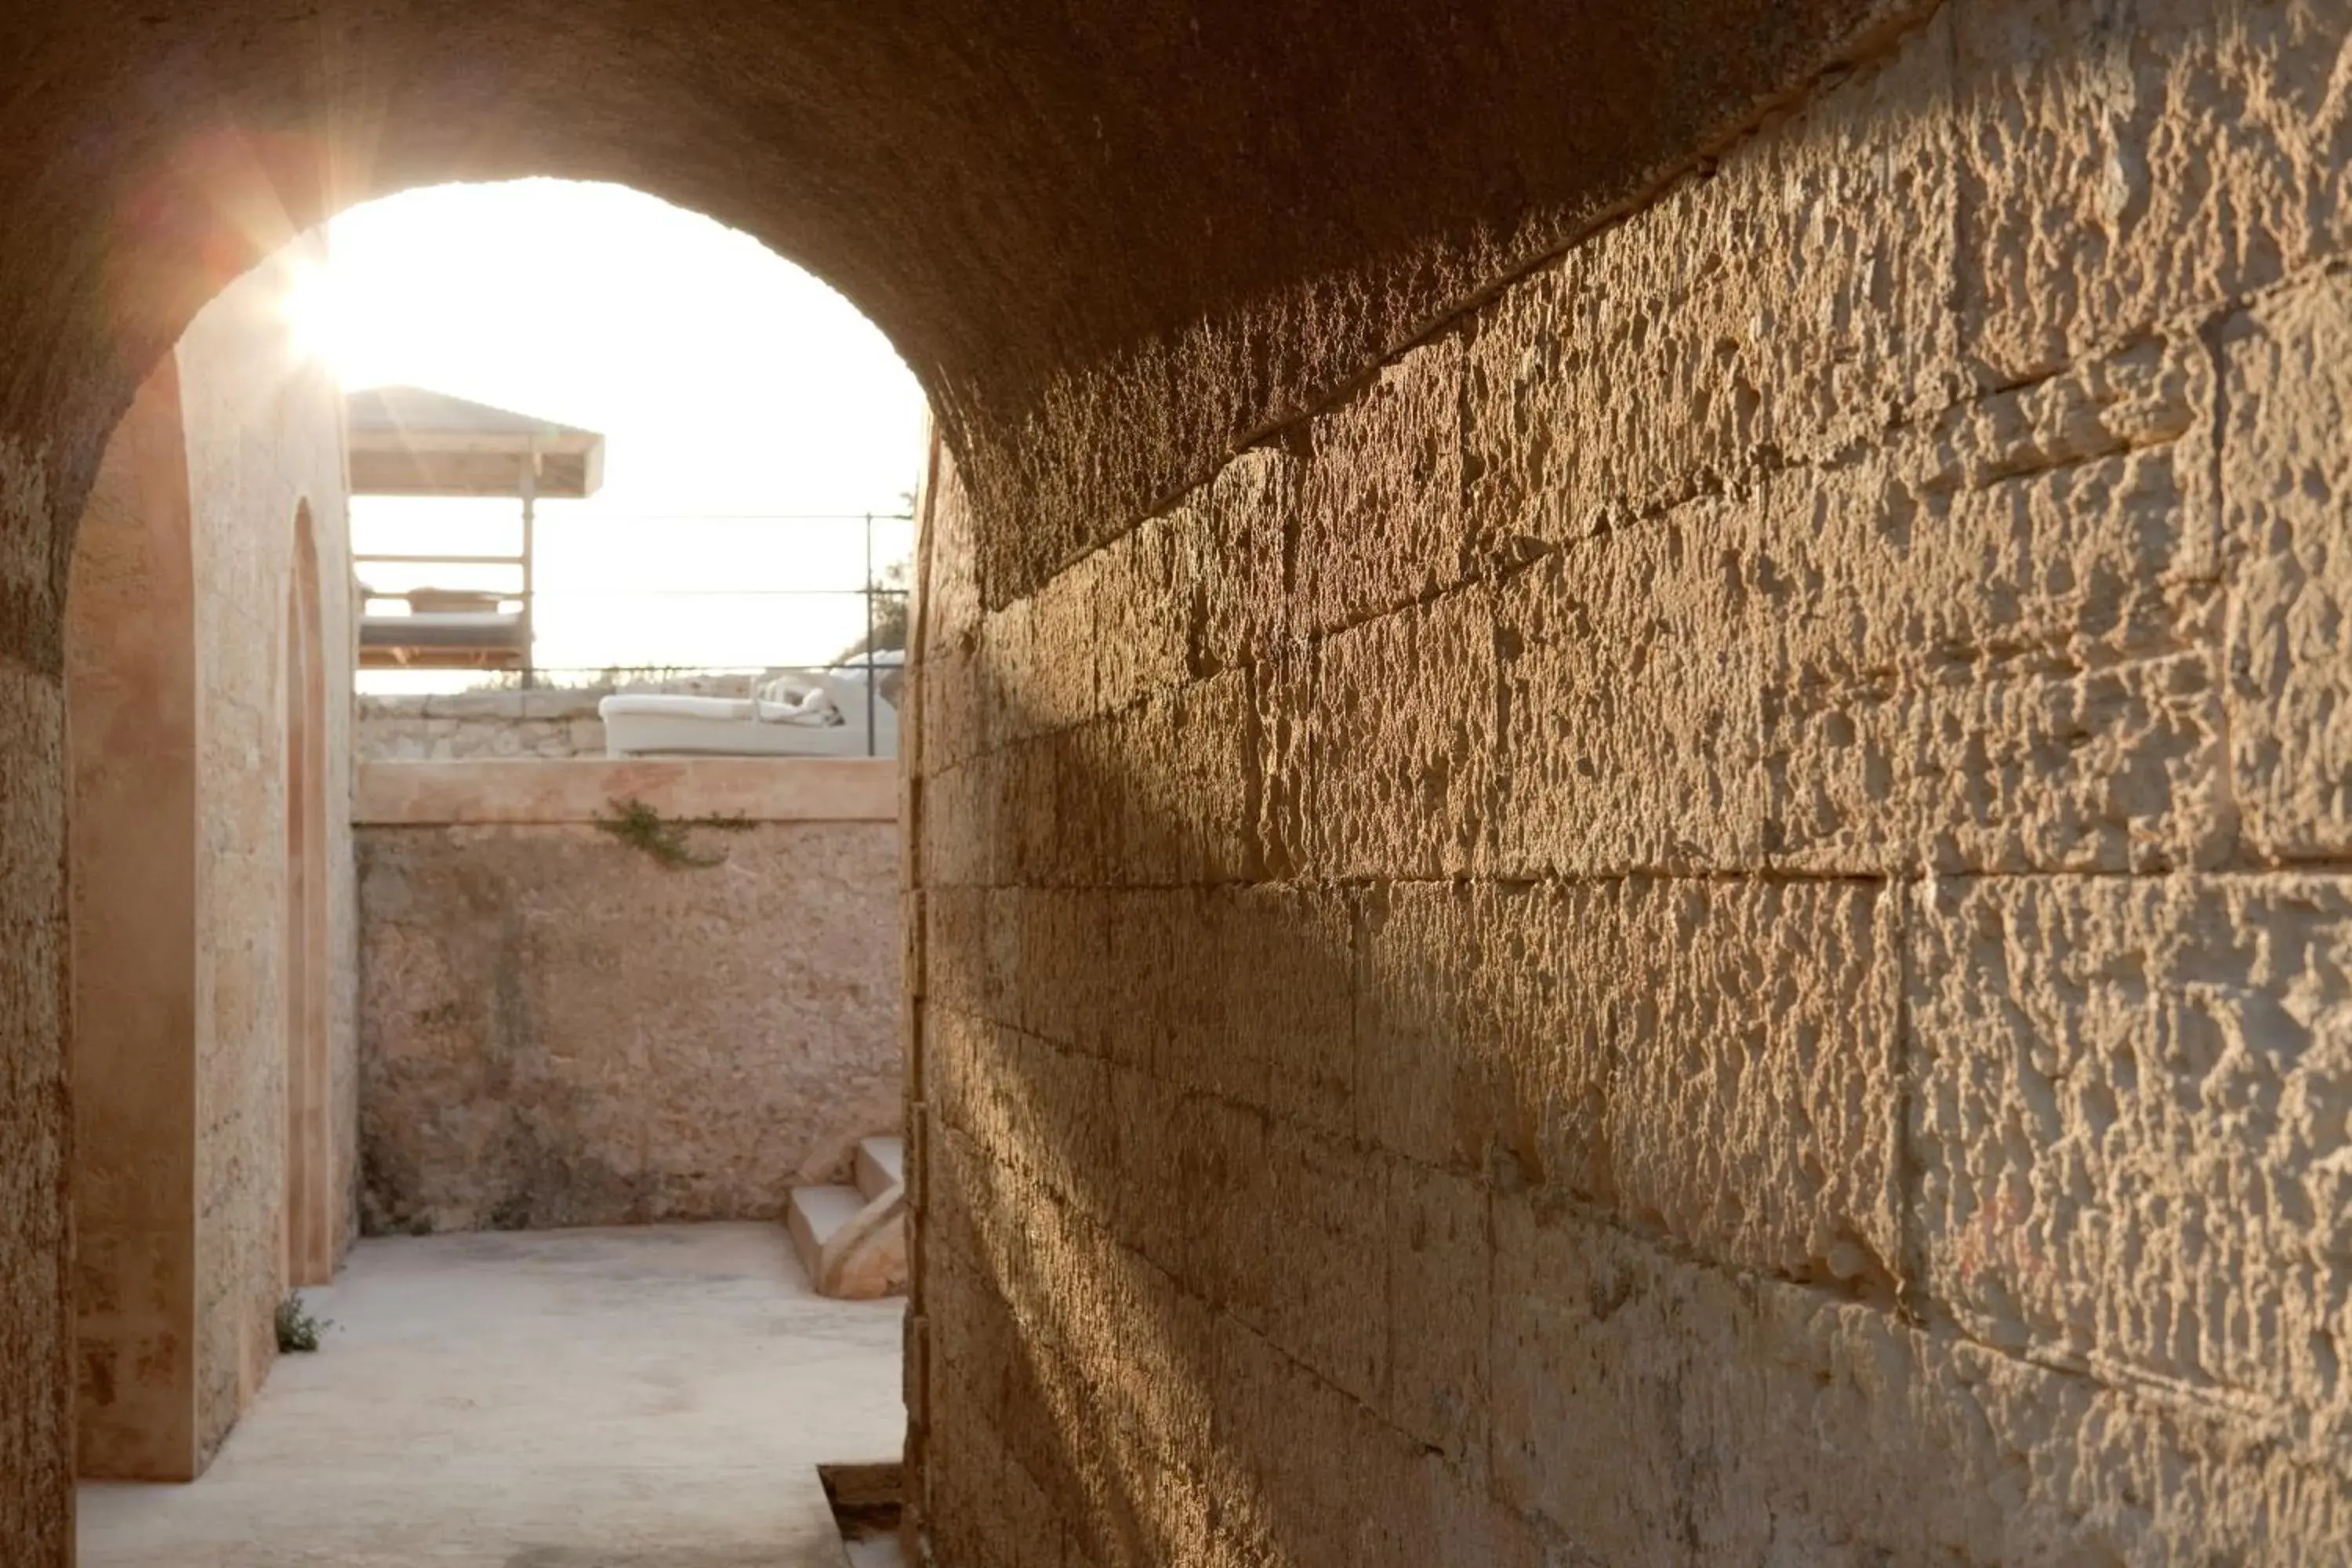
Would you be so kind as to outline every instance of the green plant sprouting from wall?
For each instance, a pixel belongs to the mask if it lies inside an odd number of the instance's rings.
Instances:
[[[693,828],[707,828],[732,832],[745,831],[755,825],[742,815],[670,819],[636,796],[614,800],[610,813],[599,813],[594,826],[623,843],[637,848],[667,868],[706,868],[722,864],[726,856],[708,854],[697,848],[690,835]]]

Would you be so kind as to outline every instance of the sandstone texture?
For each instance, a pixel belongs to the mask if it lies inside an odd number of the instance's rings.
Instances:
[[[74,963],[72,1049],[78,1474],[186,1481],[195,1475],[195,993],[198,946],[195,610],[187,452],[176,361],[152,376],[110,445],[78,534],[66,656],[72,773],[69,870]]]
[[[0,1560],[67,1561],[65,718],[58,689],[69,536],[116,419],[205,299],[336,202],[432,179],[545,173],[628,180],[750,228],[840,285],[887,330],[934,396],[944,438],[926,499],[898,942],[907,973],[909,1503],[938,1562],[964,1565],[2326,1563],[2352,1555],[2344,1423],[2344,849],[2343,288],[2352,8],[2340,0],[1425,5],[808,6],[499,0],[278,16],[254,0],[174,12],[103,0],[0,18],[0,56],[37,86],[0,101]],[[610,1028],[677,976],[624,955],[658,915],[736,966],[743,1009],[776,1002],[788,824],[754,829],[759,880],[644,868],[584,826],[369,829],[370,880],[434,916],[393,943],[418,1053],[442,1107],[515,1072],[575,1125],[638,1093],[636,1159],[598,1191],[690,1191],[665,1152],[741,1108],[641,1095],[656,1056]],[[252,1261],[257,1076],[214,1075],[222,1163],[198,1171],[225,1258]],[[413,1131],[528,1197],[535,1122]],[[231,1035],[260,1015],[266,966],[225,952],[206,1006]],[[259,719],[200,736],[199,767],[261,746]],[[205,1277],[242,1302],[243,1261]],[[551,910],[514,886],[587,893]],[[230,856],[211,885],[259,886]]]
[[[1496,293],[1115,538],[994,605],[991,531],[1019,529],[948,458],[933,481],[919,643],[910,1405],[917,1506],[941,1561],[1021,1563],[1052,1533],[1066,1564],[2318,1563],[2352,1554],[2347,1388],[2352,905],[2347,855],[2352,302],[2340,266],[2343,106],[2328,74],[2352,47],[2352,6],[1958,0],[1622,221]]]
[[[295,767],[289,689],[308,659],[319,691],[348,691],[352,661],[340,392],[320,364],[294,353],[280,302],[295,272],[323,254],[314,240],[290,249],[226,290],[198,317],[120,431],[84,521],[68,642],[74,776],[72,861],[78,1040],[74,1056],[80,1467],[110,1479],[186,1479],[199,1472],[257,1390],[276,1354],[275,1310],[290,1284],[319,1282],[353,1235],[355,910],[351,874],[348,702],[319,701],[310,745],[324,766]],[[307,858],[316,880],[299,923],[289,899],[289,812],[301,808],[320,831]],[[322,984],[298,1025],[289,1004],[297,943]],[[320,611],[307,628],[289,611],[300,592]],[[305,1126],[310,1159],[291,1158],[297,1122]],[[312,1235],[293,1235],[296,1213],[310,1218]]]
[[[372,826],[360,829],[363,1217],[371,1232],[416,1233],[782,1217],[793,1184],[838,1179],[859,1138],[898,1124],[902,1081],[897,921],[898,830],[887,821],[756,823],[743,829],[694,829],[692,854],[714,863],[672,867],[584,822],[488,826]]]
[[[274,1314],[287,1287],[289,1044],[287,897],[289,605],[299,511],[310,511],[323,616],[317,634],[327,692],[348,691],[352,663],[340,391],[324,364],[297,353],[282,305],[295,271],[323,252],[298,246],[241,279],[193,323],[178,352],[188,449],[196,594],[198,859],[197,1073],[198,1433],[208,1454],[257,1392],[276,1352]],[[338,1253],[351,1237],[357,1095],[354,1047],[356,926],[349,822],[351,727],[346,701],[324,704],[325,823],[329,1080],[338,1170],[329,1171]]]

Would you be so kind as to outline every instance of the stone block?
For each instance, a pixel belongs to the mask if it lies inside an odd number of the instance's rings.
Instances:
[[[1765,684],[1775,862],[1825,872],[1938,868],[2159,868],[2206,862],[2223,852],[2228,816],[2220,794],[2221,696],[2213,665],[2216,558],[2210,428],[2216,391],[2208,355],[2194,338],[2148,339],[2031,387],[1980,399],[1850,463],[1777,476],[1758,498],[1751,566],[1741,574]]]
[[[1945,683],[1907,690],[1865,686],[1776,717],[1772,769],[1779,790],[1780,863],[1829,874],[1888,873],[1918,867],[1940,871],[2109,870],[2157,871],[2211,864],[2226,857],[2230,810],[2222,786],[2221,687],[2214,656],[2197,648],[2173,655],[2088,668],[2044,649],[2000,659],[2000,668],[1952,673]]]
[[[972,1139],[995,1163],[1020,1173],[1082,1214],[1106,1215],[1116,1200],[1117,1162],[1109,1069],[1099,1060],[1000,1026],[988,1025],[952,1012],[940,1012],[929,1036],[931,1095],[943,1120]]]
[[[64,918],[67,833],[65,696],[59,678],[37,674],[0,655],[0,731],[10,738],[0,751],[0,919],[13,922],[46,921]]]
[[[1276,644],[1270,656],[1251,667],[1255,749],[1255,829],[1260,860],[1255,868],[1265,880],[1292,880],[1308,873],[1318,837],[1329,837],[1316,822],[1316,792],[1325,771],[1324,749],[1329,742],[1322,715],[1318,713],[1317,677],[1320,653],[1315,643],[1302,640]]]
[[[1731,503],[1707,500],[1549,556],[1495,592],[1493,633],[1500,649],[1500,765],[1475,816],[1494,818],[1493,867],[1506,876],[1603,875],[1653,869],[1759,868],[1764,862],[1769,793],[1763,761],[1763,674],[1733,629],[1743,621],[1752,527]]]
[[[1020,817],[1031,868],[1025,879],[1057,885],[1102,886],[1118,882],[1128,850],[1129,801],[1120,784],[1129,763],[1121,751],[1124,721],[1113,720],[1086,724],[1038,740],[1027,783],[1035,798],[1024,803]]]
[[[66,1026],[68,928],[61,912],[37,911],[26,918],[0,918],[0,952],[7,955],[0,969],[0,1042],[5,1042],[5,1055],[0,1055],[0,1091],[13,1113],[9,1123],[29,1183],[24,1206],[4,1211],[22,1216],[24,1224],[46,1235],[63,1236],[65,1213],[56,1199],[64,1190],[65,1173],[61,1162],[68,1143]],[[96,1213],[134,1211],[141,1198],[135,1191],[113,1192],[102,1188],[93,1194]]]
[[[993,742],[988,725],[983,660],[976,638],[943,642],[928,650],[915,677],[919,685],[920,768],[928,775],[966,761],[988,749]]]
[[[1129,974],[1113,968],[1111,940],[1114,895],[1085,888],[1002,889],[991,896],[987,936],[995,953],[1004,1019],[1028,1033],[1066,1047],[1101,1055],[1107,1048],[1107,1019],[1111,994],[1129,984]]]
[[[2339,1445],[2352,1429],[2352,1398],[2339,1373],[2340,1347],[2352,1339],[2352,1209],[2345,1109],[2352,1104],[2352,880],[2319,875],[2148,879],[2048,879],[1925,883],[1914,898],[1908,1007],[1918,1079],[1909,1132],[1918,1173],[1918,1225],[1933,1297],[1974,1337],[2044,1363],[2163,1384]]]
[[[1369,1568],[1423,1568],[1429,1564],[1496,1563],[1489,1537],[1493,1520],[1475,1481],[1243,1325],[1227,1319],[1218,1322],[1216,1465],[1210,1488],[1218,1503],[1214,1524],[1225,1541],[1219,1563],[1344,1563]]]
[[[1319,645],[1307,706],[1290,715],[1303,781],[1303,868],[1322,878],[1438,878],[1486,869],[1493,860],[1496,804],[1504,792],[1495,603],[1484,589],[1470,589],[1427,605],[1402,609],[1336,633]]]
[[[2179,1406],[1990,1352],[1949,1332],[1912,1330],[1890,1314],[1805,1287],[1729,1275],[1682,1261],[1617,1231],[1569,1217],[1540,1224],[1525,1203],[1498,1199],[1493,1446],[1497,1492],[1592,1562],[1872,1563],[1888,1562],[2155,1562],[2200,1559],[2282,1564],[2333,1555],[2352,1522],[2342,1468],[2293,1449],[2221,1405]]]
[[[1703,1256],[1885,1292],[1897,1263],[1895,907],[1872,886],[1690,879],[1507,890],[1444,886],[1393,889],[1370,908],[1359,1006],[1359,1135],[1426,1163],[1541,1193],[1545,1201],[1613,1207],[1626,1224],[1663,1230]]]
[[[501,691],[474,691],[430,694],[421,699],[421,711],[431,721],[453,725],[463,720],[496,719],[510,715],[518,694]]]
[[[1488,1339],[1482,1327],[1491,1321],[1491,1283],[1494,1258],[1486,1189],[1478,1183],[1405,1161],[1387,1162],[1385,1242],[1389,1316],[1387,1417],[1396,1427],[1455,1464],[1484,1469],[1489,1405]]]
[[[1398,884],[1368,898],[1358,952],[1356,1134],[1424,1165],[1485,1176],[1491,1171],[1585,1196],[1607,1190],[1601,1128],[1613,1041],[1605,1005],[1588,1005],[1585,981],[1625,962],[1614,945],[1613,890],[1604,886],[1516,890],[1475,884]]]
[[[995,1290],[989,1247],[983,1234],[985,1203],[992,1170],[984,1153],[933,1104],[931,1176],[921,1221],[916,1232],[917,1249],[927,1268],[949,1267],[949,1259],[969,1267],[987,1289]],[[940,1354],[952,1359],[957,1350],[952,1337],[940,1339]],[[942,1327],[943,1336],[953,1332]]]
[[[980,579],[979,523],[970,493],[944,441],[934,446],[933,479],[925,494],[923,571],[916,603],[923,631],[925,658],[942,648],[971,646],[985,616]]]
[[[1095,655],[1097,639],[1094,618],[1098,568],[1091,555],[1051,578],[1029,596],[989,616],[980,647],[987,683],[990,733],[1002,742],[1066,727],[1095,712]]]
[[[558,689],[541,688],[525,689],[510,696],[505,716],[527,721],[553,721],[565,723],[583,718],[595,719],[600,698],[596,693]]]
[[[1090,786],[1070,810],[1117,816],[1116,849],[1107,863],[1114,882],[1129,885],[1186,885],[1245,879],[1258,860],[1255,816],[1255,717],[1246,671],[1236,669],[1147,702],[1088,731],[1095,746],[1079,770]]]
[[[1959,385],[1955,326],[1948,301],[1953,243],[1948,22],[1940,16],[1803,106],[1505,293],[1479,314],[1468,354],[1465,466],[1475,536],[1490,558],[1507,562],[1531,544],[1559,543],[1642,518],[1791,458],[1816,457],[1945,405]]]
[[[990,1058],[996,1025],[952,1007],[927,1006],[924,1037],[927,1104],[943,1126],[952,1129],[991,1158],[996,1158],[1002,1113],[994,1100],[989,1079]]]
[[[1939,868],[2164,867],[2209,863],[2225,851],[2228,815],[2221,791],[2210,413],[2216,394],[2201,346],[2190,339],[2139,342],[2046,384],[1959,408],[1874,452],[1775,475],[1754,488],[1577,544],[1506,584],[1496,595],[1508,698],[1503,869],[1530,874],[1785,866],[1844,875]]]
[[[1206,526],[1200,499],[1195,499],[1163,515],[1149,518],[1102,548],[1093,582],[1097,676],[1097,712],[1117,712],[1146,697],[1181,684],[1189,678],[1194,597],[1202,586],[1194,574],[1202,564],[1188,550],[1193,532]]]
[[[75,543],[70,531],[58,530],[49,492],[52,453],[27,445],[14,434],[0,437],[0,664],[25,670],[58,670],[63,668],[67,593]]]
[[[1061,1553],[1061,1509],[1056,1499],[1048,1494],[1043,1483],[1022,1464],[1007,1465],[1005,1490],[1001,1502],[1007,1519],[1010,1554],[1004,1559],[1006,1568],[1064,1568]]]
[[[1002,1411],[1002,1398],[992,1401],[948,1371],[942,1374],[933,1403],[935,1420],[926,1434],[921,1478],[924,1493],[920,1502],[923,1525],[933,1550],[951,1561],[982,1568],[1004,1568],[996,1533],[1003,1530],[1002,1493],[1006,1458],[993,1424]]]
[[[1191,585],[1192,614],[1191,653],[1195,673],[1206,675],[1269,658],[1290,631],[1291,532],[1299,507],[1305,464],[1296,452],[1279,444],[1255,447],[1238,454],[1224,466],[1208,487],[1205,506],[1171,515],[1179,526],[1174,542],[1182,580]]]
[[[986,889],[949,885],[930,887],[923,891],[924,994],[930,1000],[980,1018],[994,1019],[1001,1010],[1003,981],[993,961],[994,947],[990,939],[990,895]]]
[[[1024,1170],[1081,1215],[1105,1224],[1124,1207],[1110,1067],[1097,1058],[1014,1031],[999,1031],[1011,1146],[1004,1151],[1009,1163]]]
[[[2231,321],[2222,340],[2227,379],[2221,478],[2233,571],[2228,637],[2231,783],[2248,849],[2270,860],[2334,858],[2352,850],[2352,545],[2346,540],[2342,498],[2352,491],[2352,289],[2333,275],[2293,289]]]
[[[1473,566],[1464,516],[1461,415],[1464,350],[1461,333],[1450,332],[1385,364],[1369,384],[1343,404],[1317,416],[1312,423],[1313,460],[1305,466],[1297,497],[1295,603],[1303,632],[1323,633],[1420,601],[1462,583]]]
[[[1233,1228],[1205,1238],[1223,1255],[1230,1283],[1227,1309],[1335,1386],[1366,1405],[1378,1405],[1386,1384],[1390,1329],[1387,1292],[1386,1183],[1383,1163],[1355,1147],[1277,1121],[1270,1121],[1265,1137],[1265,1167],[1252,1194],[1261,1207],[1253,1226],[1234,1226],[1230,1210],[1223,1224]]]
[[[1343,1136],[1350,1128],[1358,1058],[1353,1035],[1354,916],[1345,896],[1318,890],[1264,888],[1232,894],[1232,917],[1223,934],[1235,983],[1227,994],[1232,1036],[1239,1050],[1265,1063],[1261,1102],[1272,1115],[1304,1128]]]
[[[1958,294],[1964,348],[1987,384],[2007,384],[2051,373],[2099,344],[2124,340],[2166,319],[2210,314],[2343,250],[2352,222],[2339,188],[2352,119],[2335,72],[2352,33],[2352,10],[2337,0],[2293,5],[2137,0],[2088,7],[2058,0],[1993,0],[1953,12],[1958,162]]]
[[[1858,882],[1633,881],[1622,889],[1622,932],[1607,950],[1622,962],[1580,980],[1588,1008],[1601,1003],[1617,1031],[1605,1128],[1615,1206],[1628,1222],[1660,1227],[1702,1257],[1890,1297],[1899,1265],[1898,903],[1879,887]]]
[[[1158,1457],[1164,1466],[1197,1476],[1205,1472],[1212,1431],[1215,1337],[1213,1313],[1205,1303],[1185,1292],[1172,1277],[1126,1247],[1110,1247],[1098,1274],[1098,1312],[1091,1340],[1074,1348],[1129,1445]]]
[[[1108,954],[1108,976],[1102,1000],[1101,1051],[1109,1061],[1140,1071],[1154,1071],[1162,1054],[1160,1041],[1177,1023],[1180,1009],[1202,1005],[1205,999],[1181,984],[1175,943],[1192,935],[1187,915],[1204,895],[1197,889],[1121,889],[1106,895],[1103,938]]]
[[[1089,1563],[1102,1568],[1157,1568],[1169,1563],[1200,1564],[1203,1568],[1241,1568],[1219,1552],[1212,1531],[1213,1500],[1207,1488],[1187,1467],[1138,1438],[1125,1424],[1092,1426],[1069,1455],[1073,1496],[1064,1516],[1072,1525],[1066,1538],[1066,1568]]]
[[[985,759],[996,794],[993,816],[997,847],[996,879],[1010,885],[1054,885],[1069,880],[1072,845],[1068,810],[1077,803],[1063,799],[1064,760],[1073,742],[1065,733],[1043,733],[1008,742]]]
[[[992,753],[943,769],[925,779],[923,815],[919,825],[922,881],[929,888],[987,885],[996,879],[1002,849],[1000,815],[1003,795],[1003,764],[998,754]]]
[[[1193,1296],[1213,1306],[1263,1300],[1265,1272],[1259,1240],[1265,1199],[1268,1130],[1263,1114],[1210,1096],[1184,1092],[1140,1073],[1113,1068],[1110,1080],[1125,1209],[1110,1222],[1114,1232]]]
[[[1351,1032],[1352,921],[1344,900],[1301,889],[1219,889],[1132,893],[1120,900],[1121,1032],[1134,1037],[1154,1073],[1170,1082],[1267,1110],[1276,1116],[1339,1131],[1348,1127],[1355,1064]]]

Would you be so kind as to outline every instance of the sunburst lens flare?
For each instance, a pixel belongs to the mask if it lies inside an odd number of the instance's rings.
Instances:
[[[340,380],[345,377],[351,347],[351,324],[346,298],[331,266],[312,265],[300,268],[289,287],[282,307],[293,352],[301,362],[321,361]]]

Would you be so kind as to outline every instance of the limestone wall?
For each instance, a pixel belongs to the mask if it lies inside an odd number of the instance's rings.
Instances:
[[[366,696],[358,700],[357,757],[363,761],[442,761],[505,758],[602,757],[606,741],[597,706],[605,689],[478,692],[429,696]]]
[[[1957,0],[1840,83],[1111,542],[1066,562],[1039,589],[995,571],[1023,518],[979,519],[946,468],[929,491],[915,794],[913,1188],[921,1218],[909,1373],[919,1505],[941,1563],[1140,1563],[2321,1562],[2352,1542],[2347,1162],[2352,1162],[2352,710],[2343,498],[2352,473],[2352,210],[2343,200],[2352,5]]]
[[[321,361],[305,361],[292,342],[283,305],[295,270],[320,254],[306,241],[229,287],[191,325],[176,353],[187,438],[196,601],[197,930],[196,1029],[198,1431],[208,1454],[255,1393],[275,1355],[274,1312],[286,1289],[287,1101],[286,910],[288,606],[299,509],[309,506],[318,546],[330,803],[350,798],[350,684],[355,637],[349,616],[341,398]],[[356,925],[347,807],[328,809],[330,1050],[341,1166],[348,1176],[356,1120],[353,965]],[[351,1235],[348,1195],[339,1201],[343,1239]]]
[[[903,1087],[897,908],[900,852],[894,764],[885,763],[721,762],[368,764],[361,795],[362,1031],[365,1224],[373,1231],[467,1230],[780,1217],[792,1184],[842,1174],[857,1138],[897,1126]],[[673,865],[597,827],[593,819],[634,798],[674,824],[741,815],[748,827],[687,829],[687,865]]]
[[[0,964],[0,1049],[9,1076],[0,1093],[0,1318],[10,1338],[0,1356],[0,1543],[27,1563],[71,1563],[75,1313],[69,1204],[71,1142],[68,1020],[70,1015],[66,802],[69,772],[62,674],[68,551],[50,548],[51,501],[42,453],[0,437],[0,731],[9,742],[0,746],[0,937],[8,959]]]

